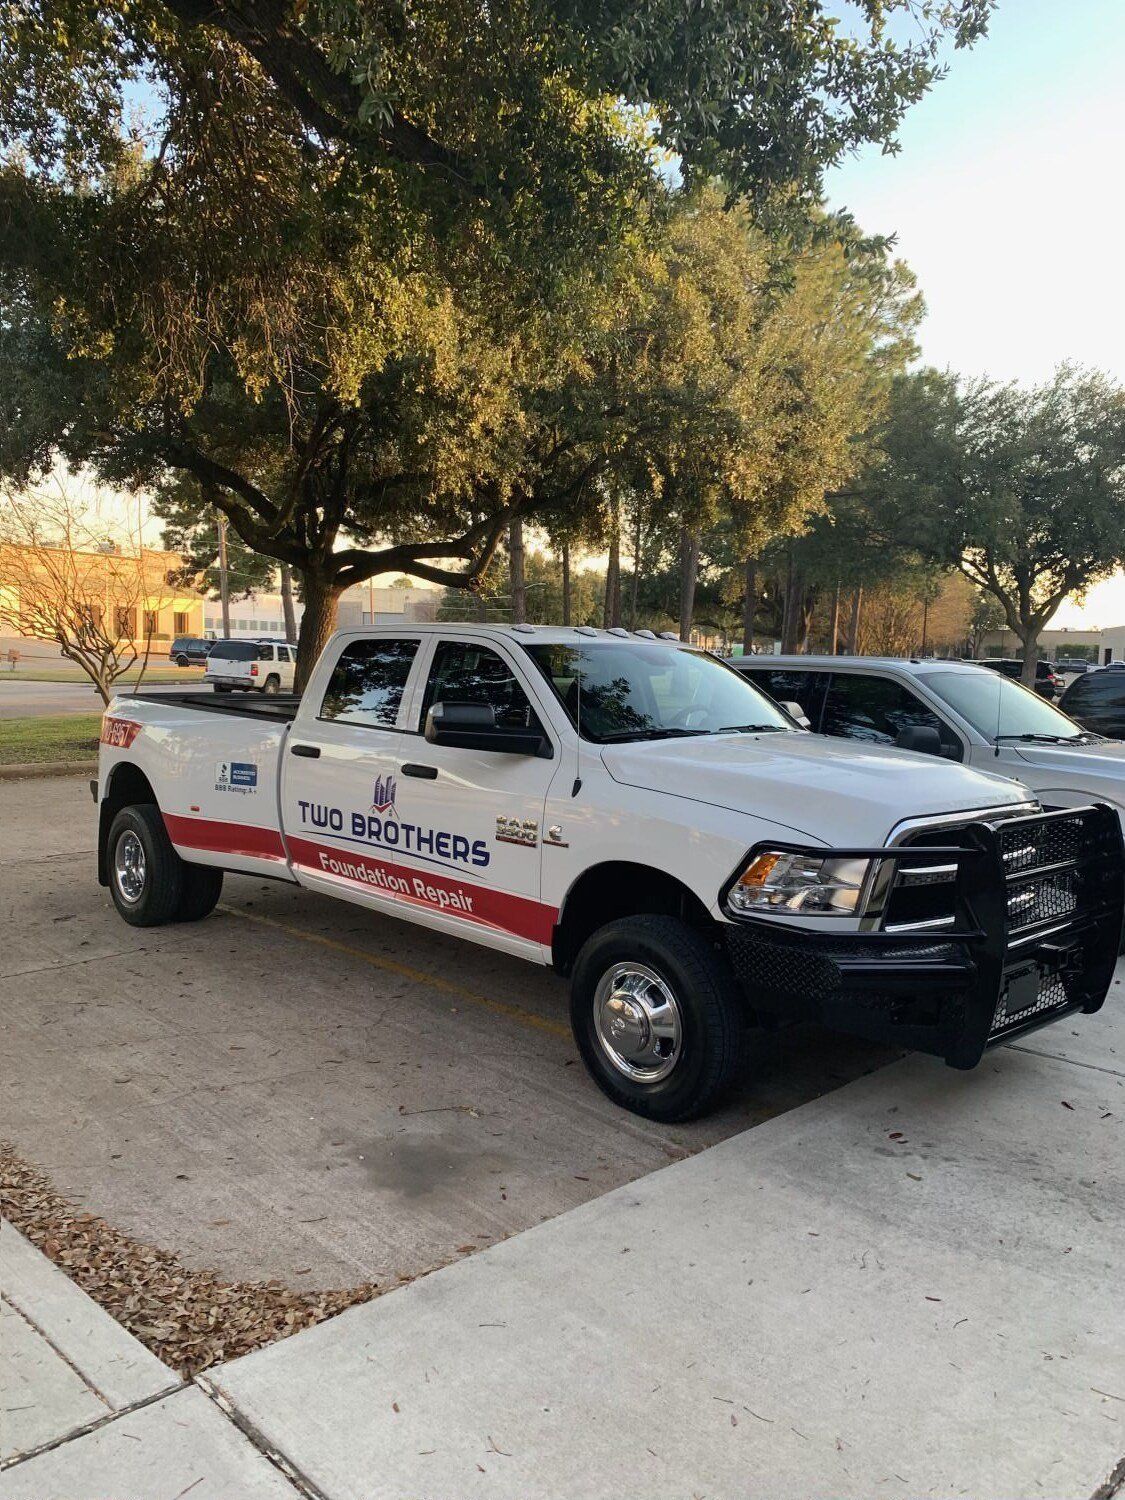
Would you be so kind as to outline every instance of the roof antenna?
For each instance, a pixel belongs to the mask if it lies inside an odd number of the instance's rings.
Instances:
[[[576,690],[576,741],[575,774],[571,794],[572,798],[577,797],[582,785],[580,773],[581,761],[581,682],[582,678],[581,661],[581,646],[578,647],[575,678]]]

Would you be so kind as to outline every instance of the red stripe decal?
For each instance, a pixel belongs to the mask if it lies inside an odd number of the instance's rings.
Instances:
[[[288,842],[295,867],[379,891],[403,903],[457,917],[468,922],[544,944],[550,943],[558,909],[535,900],[440,874],[425,872],[398,863],[292,836]]]
[[[176,815],[165,812],[163,816],[171,840],[175,845],[212,852],[284,861],[286,857],[284,845],[280,834],[275,830],[263,827]]]

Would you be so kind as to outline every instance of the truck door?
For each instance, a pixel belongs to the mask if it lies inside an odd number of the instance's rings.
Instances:
[[[319,704],[310,704],[307,695],[286,746],[281,786],[282,821],[289,857],[301,883],[380,907],[396,901],[401,881],[397,874],[400,832],[396,804],[399,767],[405,758],[402,746],[416,742],[399,728],[400,711],[409,700],[407,690],[419,653],[421,635],[368,637],[344,643]]]
[[[501,649],[464,639],[436,637],[421,702],[413,716],[414,735],[405,738],[397,778],[397,811],[402,827],[398,853],[401,872],[410,887],[400,898],[413,906],[420,921],[538,959],[549,942],[557,912],[540,900],[542,819],[549,786],[562,765],[556,735],[534,708],[531,673],[524,677]],[[552,758],[433,745],[423,737],[429,707],[437,703],[490,703],[498,725],[511,728],[542,728],[552,746]]]

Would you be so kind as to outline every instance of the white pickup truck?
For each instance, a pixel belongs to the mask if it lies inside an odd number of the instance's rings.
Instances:
[[[1100,804],[1044,813],[1019,782],[905,751],[876,749],[805,734],[761,692],[710,654],[648,634],[575,628],[415,624],[338,633],[325,650],[302,697],[226,700],[203,694],[116,697],[103,720],[99,776],[99,874],[124,920],[140,925],[202,918],[217,902],[224,870],[273,876],[550,966],[570,978],[573,1034],[595,1081],[618,1103],[661,1121],[704,1112],[739,1073],[755,1026],[798,1017],[931,1053],[962,1069],[976,1065],[987,1045],[1103,1003],[1111,979],[1122,921],[1123,857],[1119,818]]]

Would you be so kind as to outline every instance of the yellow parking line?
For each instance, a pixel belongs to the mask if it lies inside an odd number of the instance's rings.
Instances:
[[[349,957],[357,959],[383,971],[465,1001],[534,1029],[569,1040],[571,1036],[570,1027],[560,1022],[537,1015],[521,1007],[482,995],[464,986],[391,959],[382,957],[341,941],[302,929],[263,915],[252,913],[222,904],[217,909],[225,914],[274,929],[294,938],[320,946]]]

